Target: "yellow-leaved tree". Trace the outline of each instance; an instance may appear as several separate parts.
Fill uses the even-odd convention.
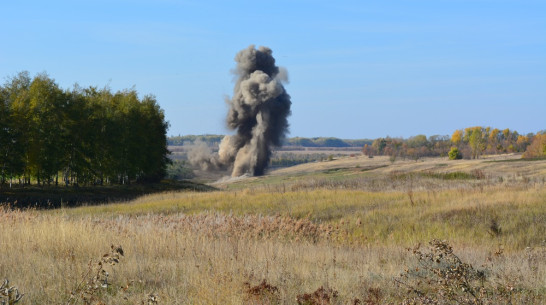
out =
[[[451,141],[454,146],[458,146],[461,143],[463,134],[462,130],[455,130],[453,134],[452,133]]]
[[[537,133],[533,138],[533,140],[529,146],[527,146],[527,149],[523,155],[523,158],[532,158],[545,157],[546,155],[546,134]]]

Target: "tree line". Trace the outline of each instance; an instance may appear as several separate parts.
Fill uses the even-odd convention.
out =
[[[447,156],[451,149],[456,149],[459,157],[470,159],[475,159],[484,154],[499,154],[506,153],[525,152],[524,157],[528,158],[541,157],[546,156],[546,131],[541,131],[536,134],[530,133],[526,135],[521,135],[516,131],[508,129],[501,130],[496,128],[477,126],[454,131],[451,136],[440,136],[436,135],[428,138],[424,135],[418,135],[407,139],[386,137],[375,139],[371,145],[365,144],[362,150],[364,154],[369,156],[380,155],[387,155],[394,158],[399,157],[416,159],[429,156]]]
[[[425,135],[417,135],[407,139],[399,138],[394,138],[388,137],[375,139],[371,144],[366,144],[363,146],[362,153],[371,157],[375,155],[383,155],[390,156],[393,160],[399,157],[413,159],[417,160],[422,157],[447,156],[451,146],[450,140],[449,136],[434,135],[427,138]]]
[[[163,113],[154,96],[150,95],[139,98],[135,88],[114,92],[108,87],[100,89],[96,87],[83,88],[75,84],[72,89],[64,90],[44,72],[31,78],[28,72],[22,72],[8,79],[0,88],[0,183],[41,184],[56,184],[63,183],[67,185],[96,184],[128,184],[134,181],[157,181],[164,177],[168,162],[169,164],[166,133],[168,126]]]
[[[338,148],[361,147],[366,144],[371,144],[374,140],[364,139],[341,139],[333,137],[318,137],[312,138],[295,137],[283,139],[282,147],[311,147],[316,148],[327,147],[329,148],[334,147]],[[225,135],[210,135],[184,135],[172,136],[168,138],[168,144],[174,146],[181,146],[192,143],[198,140],[205,142],[210,146],[216,146],[220,143],[224,136]]]
[[[506,128],[501,130],[496,128],[476,126],[463,129],[457,130],[452,134],[451,139],[452,145],[460,150],[465,157],[475,159],[484,154],[495,154],[521,152],[525,152],[534,140],[540,138],[542,131],[536,134],[530,133],[526,135],[519,134],[517,131]]]
[[[168,137],[167,139],[168,145],[175,146],[182,146],[185,144],[191,144],[198,140],[202,141],[206,143],[211,146],[218,146],[222,140],[226,135],[211,135],[207,134],[205,135],[188,135],[180,136],[182,135]]]

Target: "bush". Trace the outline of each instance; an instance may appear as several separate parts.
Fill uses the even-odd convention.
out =
[[[462,155],[460,151],[456,147],[452,147],[448,154],[449,158],[449,160],[453,160],[462,159]]]
[[[424,304],[461,304],[474,305],[497,304],[513,304],[513,300],[522,300],[525,304],[532,303],[536,305],[533,293],[516,287],[509,283],[504,284],[491,280],[494,276],[491,270],[485,269],[475,269],[471,264],[463,262],[454,252],[452,248],[446,241],[432,240],[429,244],[429,250],[421,251],[419,245],[413,249],[408,249],[417,257],[417,265],[407,268],[399,277],[394,279],[400,288],[406,288],[406,296],[401,304],[419,305]]]

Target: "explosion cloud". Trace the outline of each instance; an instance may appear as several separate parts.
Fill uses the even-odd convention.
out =
[[[237,78],[232,99],[225,100],[229,106],[227,124],[229,128],[236,131],[235,135],[224,137],[220,144],[218,155],[213,157],[193,157],[200,162],[202,168],[232,168],[232,176],[236,177],[244,174],[263,175],[270,159],[272,147],[280,146],[288,130],[289,125],[287,118],[291,113],[290,109],[291,101],[283,86],[283,82],[287,82],[286,71],[277,67],[271,49],[262,46],[256,49],[254,44],[236,54],[237,67],[235,71]]]

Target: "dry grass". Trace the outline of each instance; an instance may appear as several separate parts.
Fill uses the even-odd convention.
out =
[[[252,177],[244,179],[218,180],[213,186],[225,189],[262,189],[279,191],[304,189],[313,190],[317,188],[343,189],[347,188],[377,192],[400,191],[409,189],[431,191],[492,186],[499,185],[506,186],[546,184],[546,160],[528,161],[522,160],[520,155],[513,155],[485,156],[477,160],[459,160],[451,161],[444,158],[427,158],[416,161],[402,160],[391,163],[388,157],[375,157],[371,159],[363,156],[351,157],[346,157],[331,161],[308,163],[280,169],[272,170],[269,175],[262,177]],[[454,183],[448,179],[439,179],[441,175],[447,176],[452,175],[460,177],[458,183]],[[480,179],[462,179],[464,175],[475,176],[480,175]]]
[[[505,155],[499,155],[483,156],[479,159],[473,160],[448,160],[440,157],[424,158],[417,161],[398,159],[395,163],[391,163],[388,156],[377,156],[373,158],[369,158],[361,155],[353,157],[346,157],[337,159],[333,161],[326,161],[302,164],[290,167],[272,170],[270,174],[274,176],[291,175],[297,175],[303,173],[312,173],[320,171],[338,168],[353,168],[358,166],[361,168],[378,168],[375,173],[383,175],[387,174],[393,171],[404,172],[413,172],[429,170],[439,170],[448,172],[455,171],[469,171],[473,169],[479,169],[491,174],[508,176],[512,176],[524,173],[529,176],[546,175],[546,160],[534,161],[533,162],[527,161],[521,159],[521,154],[509,154]]]
[[[329,304],[385,304],[402,302],[409,295],[394,282],[405,269],[414,270],[419,264],[407,249],[435,238],[449,240],[457,257],[483,272],[491,287],[511,289],[513,304],[546,302],[546,191],[540,176],[542,165],[518,173],[531,179],[500,180],[494,177],[495,166],[504,167],[504,163],[476,163],[476,167],[487,173],[485,178],[440,181],[452,187],[427,188],[428,182],[440,180],[420,169],[413,171],[426,174],[407,175],[409,170],[403,168],[376,181],[377,186],[387,187],[387,191],[373,191],[351,187],[342,180],[336,184],[302,187],[300,180],[292,184],[205,193],[182,192],[151,195],[126,203],[48,211],[0,209],[0,278],[9,278],[25,296],[21,303],[30,304],[87,304],[84,298],[75,298],[85,284],[92,288],[105,281],[97,264],[105,259],[105,253],[114,249],[109,245],[122,245],[124,254],[115,265],[104,264],[99,268],[108,272],[108,285],[93,290],[89,304],[272,304],[295,304],[328,299]]]
[[[200,193],[168,193],[144,197],[130,203],[88,207],[66,210],[69,215],[108,217],[115,215],[145,215],[150,213],[167,215],[182,214],[186,217],[196,214],[216,214],[216,218],[240,216],[243,223],[262,224],[273,223],[279,219],[287,223],[305,220],[315,227],[328,226],[338,229],[337,239],[348,244],[380,243],[386,245],[408,246],[435,238],[447,239],[455,243],[494,246],[500,243],[508,250],[518,250],[539,245],[544,242],[546,211],[546,189],[542,185],[509,187],[497,186],[466,188],[437,191],[414,191],[409,195],[407,191],[373,192],[353,190],[324,189],[280,192],[269,192],[265,190]],[[502,232],[492,238],[490,226],[494,219]],[[226,220],[229,225],[240,226],[232,220]]]
[[[316,191],[305,194],[298,192],[285,194],[251,193],[174,194],[156,195],[158,204],[170,197],[189,207],[202,204],[204,209],[199,210],[194,206],[191,214],[177,212],[124,214],[119,212],[121,207],[147,205],[155,200],[151,197],[124,205],[71,210],[46,213],[37,211],[5,211],[0,212],[1,256],[0,274],[16,282],[31,304],[64,304],[88,270],[89,261],[101,257],[110,244],[121,244],[126,252],[123,261],[109,272],[113,286],[98,296],[107,304],[137,304],[151,294],[158,295],[161,304],[243,304],[246,299],[244,282],[258,283],[264,278],[278,289],[279,304],[292,304],[297,296],[315,291],[319,286],[332,287],[339,292],[339,305],[354,299],[365,300],[370,290],[380,287],[385,301],[401,298],[391,280],[413,261],[404,248],[418,242],[425,242],[433,236],[452,240],[461,257],[475,265],[486,264],[494,260],[493,270],[497,281],[509,281],[515,286],[537,291],[546,285],[546,256],[544,240],[545,220],[544,189],[531,190],[487,191],[458,196],[455,192],[438,193],[427,200],[427,194],[416,193],[417,206],[411,206],[404,194],[374,194],[350,191]],[[225,210],[231,201],[256,202],[254,208],[269,197],[272,204],[281,204],[283,197],[293,209],[290,214],[276,215],[284,206],[275,207],[269,215],[251,213],[252,208],[242,204],[231,212]],[[494,237],[488,233],[490,223],[485,220],[494,212],[502,233]],[[227,202],[221,203],[218,194]]]

